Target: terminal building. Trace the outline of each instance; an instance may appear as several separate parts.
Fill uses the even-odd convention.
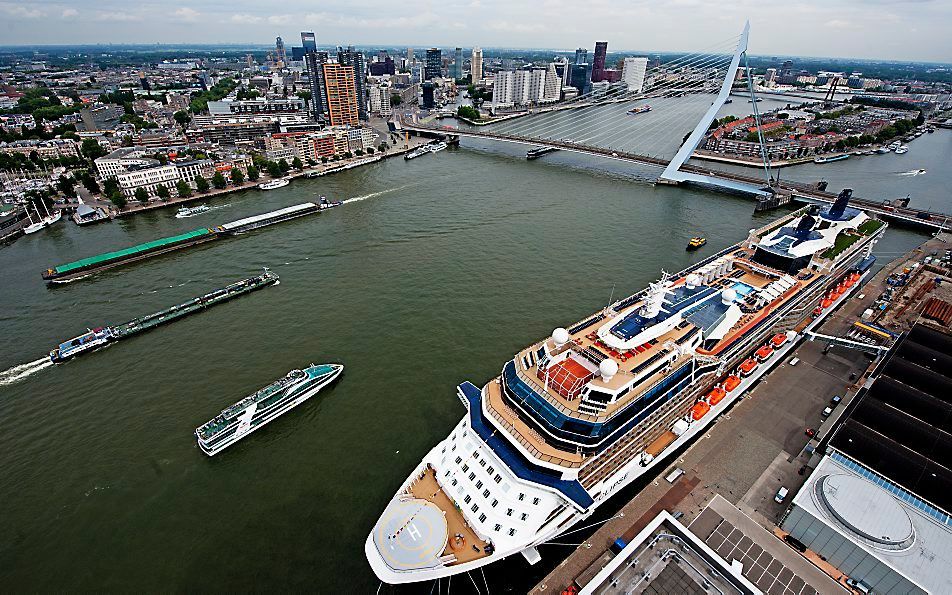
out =
[[[820,444],[822,459],[794,500],[780,527],[865,591],[886,595],[897,594],[952,593],[952,458],[952,336],[917,323],[876,367],[869,383],[857,393],[836,426]]]

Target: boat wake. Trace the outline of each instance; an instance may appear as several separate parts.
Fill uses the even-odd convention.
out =
[[[228,204],[209,207],[203,211],[194,213],[186,214],[176,214],[174,218],[190,218],[202,215],[211,211],[222,209],[231,206],[231,203]]]
[[[18,365],[0,373],[0,386],[4,386],[12,384],[22,380],[46,368],[55,365],[48,357],[44,357],[29,363]]]
[[[912,170],[905,172],[901,172],[896,175],[902,176],[914,176],[923,175],[927,173],[927,169],[915,169],[917,170]]]
[[[354,202],[362,201],[367,199],[375,197],[392,192],[404,189],[410,186],[410,184],[402,186],[388,189],[368,194],[347,199],[342,201],[342,204],[346,204]]]

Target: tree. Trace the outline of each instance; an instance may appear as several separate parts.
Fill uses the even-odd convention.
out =
[[[74,181],[69,175],[65,175],[61,175],[57,182],[57,187],[64,195],[68,196],[72,196],[74,193]]]
[[[344,157],[348,159],[352,158],[353,156],[353,155],[350,151],[346,151],[344,154]]]
[[[400,95],[398,94],[391,94],[390,101],[392,106],[394,107],[399,105],[402,103],[402,99]]]
[[[282,174],[288,172],[291,168],[286,159],[283,158],[279,160],[278,165],[279,169]]]
[[[81,179],[83,186],[92,194],[99,194],[101,190],[99,185],[95,178],[87,172],[85,172]]]
[[[82,154],[91,160],[104,156],[106,152],[96,139],[92,138],[87,138],[82,141],[81,150]]]
[[[210,187],[209,181],[203,176],[200,175],[195,178],[196,188],[200,193],[205,193],[209,191]]]
[[[142,187],[137,187],[134,193],[134,196],[137,201],[144,204],[148,202],[149,198],[148,192]]]
[[[385,142],[383,143],[382,143],[378,146],[378,150],[381,152],[385,152],[389,149],[389,145]]]
[[[460,118],[476,121],[480,120],[481,116],[478,110],[471,106],[462,105],[457,108],[457,116]]]
[[[282,176],[282,170],[278,163],[273,161],[268,161],[266,165],[269,175],[273,178],[277,178]]]
[[[327,156],[323,156],[319,159],[321,159],[322,164],[324,164],[328,163],[330,159]]]
[[[110,177],[103,181],[103,189],[104,193],[108,196],[112,195],[112,193],[119,190],[119,186],[118,182],[115,177]]]
[[[168,187],[163,184],[157,185],[156,193],[158,197],[163,200],[168,200],[170,197],[170,192]]]
[[[258,180],[260,175],[258,168],[253,165],[249,165],[247,169],[247,175],[249,180],[254,182]]]
[[[230,177],[233,185],[238,186],[242,185],[244,182],[244,175],[239,168],[233,167],[230,173]]]
[[[303,163],[299,157],[295,156],[293,159],[291,164],[293,168],[297,169],[299,171],[303,170],[304,165],[303,164]]]
[[[125,197],[122,193],[117,190],[113,192],[108,195],[110,201],[120,210],[124,209],[126,207],[127,201]]]
[[[362,149],[356,149],[355,151],[355,155],[359,157],[362,156],[363,156],[364,152]]]
[[[181,198],[186,198],[190,196],[192,192],[191,188],[187,182],[183,180],[179,180],[176,184],[177,195]]]
[[[368,147],[366,150],[368,155],[373,155],[375,151],[376,150],[372,147]]]
[[[223,189],[227,186],[227,182],[223,175],[220,171],[216,171],[216,172],[212,178],[212,183],[216,189]]]
[[[305,90],[301,90],[296,92],[297,97],[303,100],[305,103],[310,102],[312,95],[310,91]]]

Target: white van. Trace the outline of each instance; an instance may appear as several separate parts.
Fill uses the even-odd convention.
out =
[[[779,503],[783,503],[789,492],[786,487],[781,487],[776,494],[774,498],[775,502]]]
[[[800,361],[798,357],[794,357],[789,361],[789,365],[792,366],[796,366],[799,362]]]

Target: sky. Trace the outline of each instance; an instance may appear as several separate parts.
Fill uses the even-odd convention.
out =
[[[275,3],[256,0],[179,0],[175,2],[111,0],[35,0],[15,2],[0,0],[0,45],[132,43],[239,43],[270,44],[280,34],[288,45],[300,45],[300,30],[315,30],[320,45],[444,46],[570,49],[593,46],[595,40],[608,40],[610,51],[695,51],[714,48],[739,34],[746,19],[751,21],[750,53],[760,55],[798,55],[952,62],[952,0],[438,0],[361,0],[284,0]]]

